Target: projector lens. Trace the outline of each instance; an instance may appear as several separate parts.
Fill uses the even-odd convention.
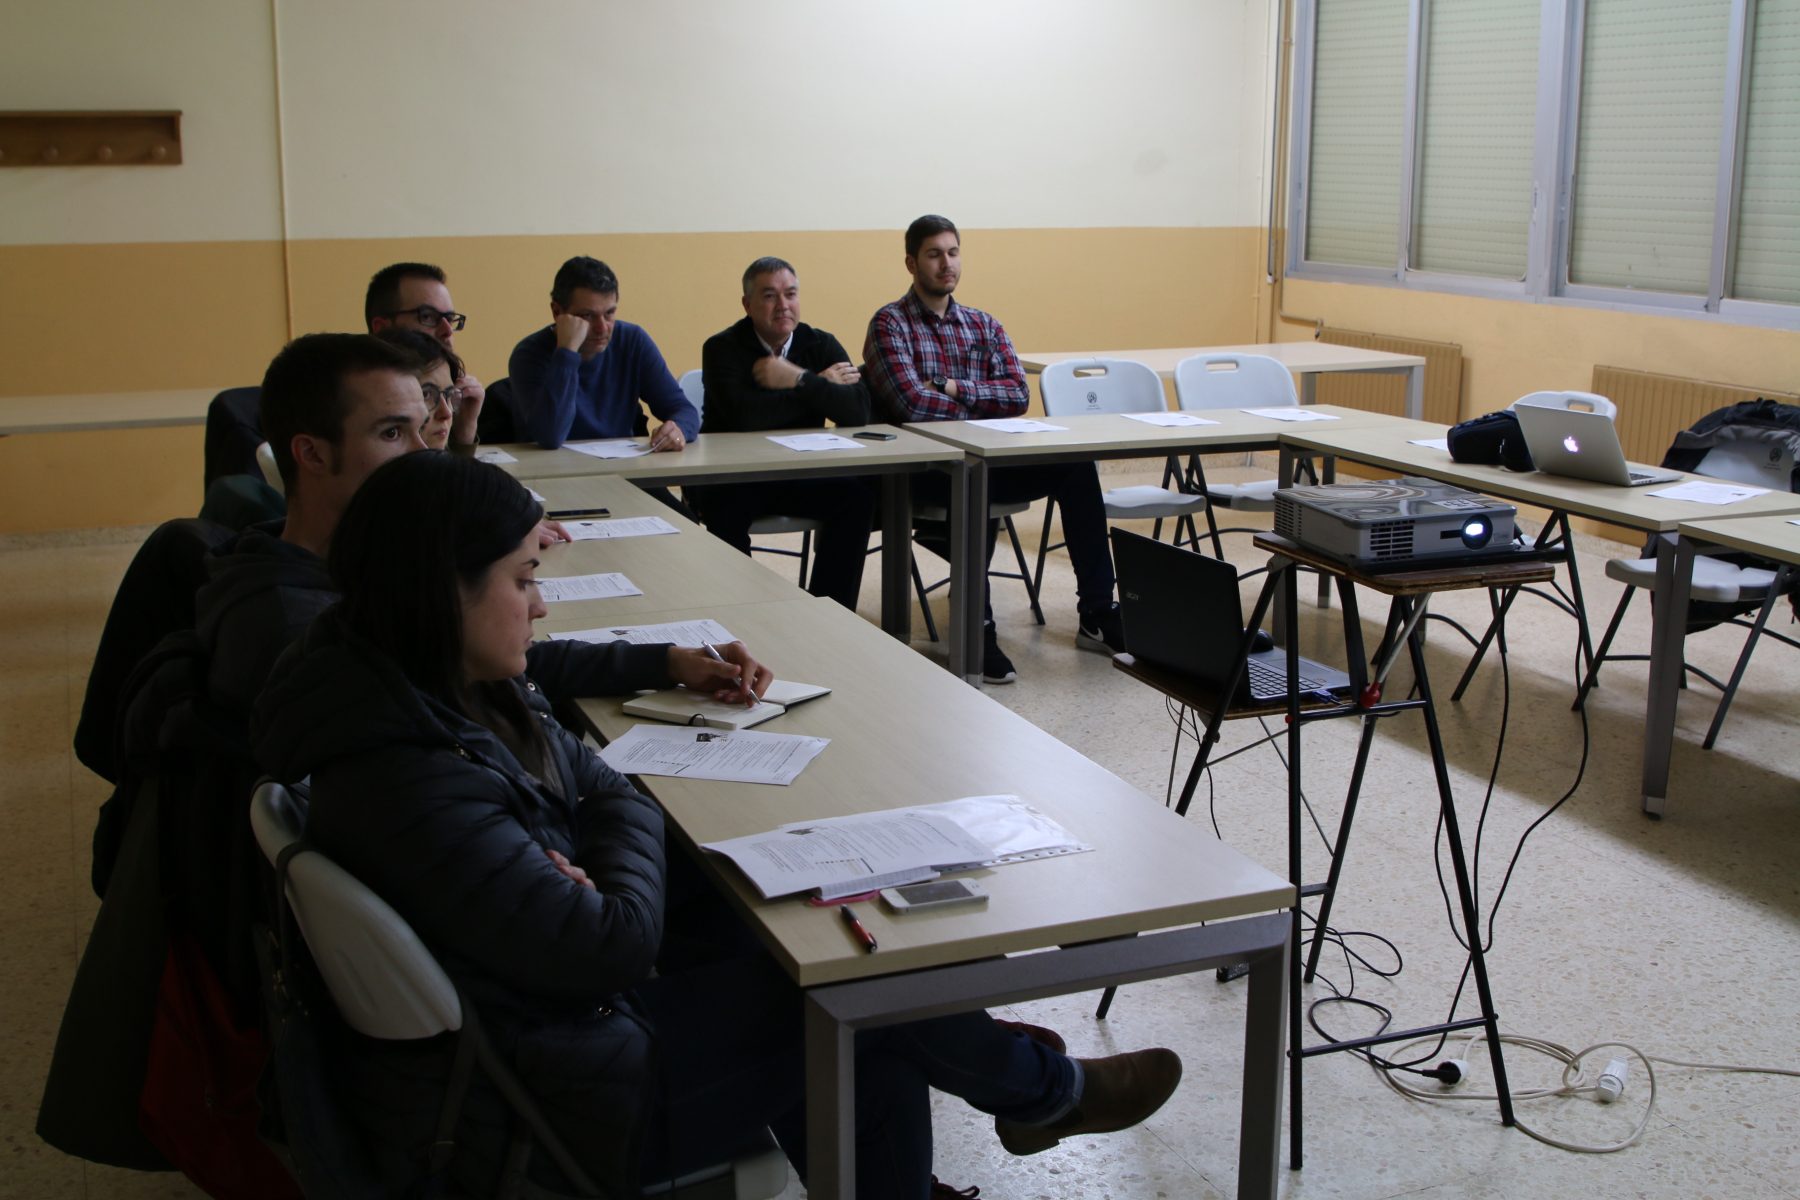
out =
[[[1488,544],[1492,535],[1492,524],[1485,518],[1476,517],[1464,522],[1461,533],[1462,540],[1466,546],[1472,549],[1482,548]]]

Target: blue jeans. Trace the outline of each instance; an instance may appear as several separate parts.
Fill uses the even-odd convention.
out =
[[[644,1179],[666,1179],[737,1156],[755,1145],[763,1127],[771,1129],[803,1180],[806,1172],[803,1018],[800,992],[765,955],[757,954],[661,977],[638,989],[639,1008],[657,1029],[660,1060],[657,1102],[648,1119]],[[1077,1099],[1079,1070],[1069,1058],[1001,1026],[980,1011],[860,1033],[856,1045],[856,1187],[862,1200],[922,1200],[929,1195],[932,1149],[928,1088],[960,1097],[983,1112],[1025,1123],[1044,1123],[1065,1113]]]

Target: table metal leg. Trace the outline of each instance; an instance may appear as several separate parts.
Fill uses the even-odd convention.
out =
[[[1643,812],[1659,818],[1664,814],[1679,692],[1684,670],[1684,644],[1694,556],[1694,542],[1674,534],[1656,535],[1657,567],[1653,595],[1653,624],[1642,772]]]
[[[1243,1095],[1241,1104],[1238,1196],[1242,1198],[1276,1195],[1279,1164],[1287,1010],[1287,977],[1290,949],[1285,946],[1278,952],[1267,953],[1250,961],[1244,1043]]]
[[[805,1000],[805,1041],[807,1096],[807,1146],[808,1166],[807,1195],[815,1200],[845,1200],[855,1195],[854,1086],[854,1030],[839,1021],[810,996]]]
[[[987,592],[987,543],[988,483],[986,463],[977,457],[967,462],[964,469],[952,476],[950,516],[951,530],[953,628],[951,632],[951,663],[961,663],[960,672],[971,680],[979,678],[982,665],[983,626]],[[955,624],[961,623],[960,659]]]
[[[1405,407],[1405,414],[1409,419],[1423,420],[1423,409],[1425,378],[1425,368],[1422,364],[1408,368]]]
[[[904,642],[910,641],[912,597],[910,593],[911,521],[910,475],[892,472],[882,478],[882,500],[881,625],[884,631]]]

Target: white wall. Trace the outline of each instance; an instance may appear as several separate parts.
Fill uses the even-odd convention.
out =
[[[941,210],[974,227],[1232,226],[1258,223],[1260,180],[1242,170],[1260,156],[1268,0],[851,0],[797,0],[749,5],[738,0],[533,0],[519,5],[476,0],[282,0],[279,24],[292,234],[295,238],[895,228],[921,211]]]
[[[0,0],[0,110],[181,109],[184,163],[174,166],[91,166],[0,170],[0,245],[166,241],[265,240],[280,237],[269,7],[255,0],[185,0],[150,3],[119,0]]]

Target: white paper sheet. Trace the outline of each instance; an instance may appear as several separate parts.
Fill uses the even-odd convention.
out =
[[[802,452],[840,450],[865,450],[865,444],[835,433],[825,432],[821,433],[779,436],[769,436],[768,440],[792,450]]]
[[[1088,851],[1092,849],[1051,818],[1012,794],[967,797],[903,811],[923,812],[949,817],[974,838],[990,848],[990,857],[971,864],[937,864],[943,866],[970,865],[991,866]]]
[[[680,646],[697,648],[709,643],[717,645],[738,640],[718,622],[709,619],[643,625],[625,625],[549,634],[552,640],[578,640],[597,643],[624,641],[635,644],[673,643]]]
[[[1277,420],[1294,422],[1339,420],[1338,415],[1321,413],[1311,409],[1302,407],[1275,407],[1273,408],[1249,408],[1242,410],[1248,414]]]
[[[992,849],[946,816],[917,809],[899,810],[785,825],[772,832],[707,844],[702,848],[729,856],[766,898],[823,888],[840,895],[879,885],[881,879],[905,872],[910,878],[928,874],[931,868],[980,861],[992,855]]]
[[[1435,439],[1408,439],[1409,444],[1448,452],[1447,438],[1437,438]]]
[[[612,572],[538,580],[540,593],[545,603],[604,599],[644,594],[623,573]]]
[[[1789,519],[1788,523],[1793,525],[1800,526],[1800,519]]]
[[[636,457],[651,453],[648,443],[640,443],[630,439],[607,439],[564,443],[565,448],[600,459],[616,459]]]
[[[1180,427],[1216,425],[1220,422],[1185,412],[1166,412],[1151,412],[1119,414],[1129,419],[1152,425],[1163,427]]]
[[[828,738],[746,731],[725,731],[661,725],[637,725],[607,746],[600,757],[616,770],[628,774],[665,776],[786,786],[830,743]]]
[[[1648,492],[1650,496],[1667,499],[1687,501],[1711,505],[1727,505],[1748,498],[1767,493],[1769,489],[1733,484],[1713,483],[1691,480]]]
[[[474,456],[478,461],[496,465],[515,463],[519,461],[516,457],[505,451],[496,447],[477,448]]]
[[[1067,427],[1060,426],[1029,418],[972,419],[968,424],[1004,432],[1017,433],[1067,431]]]
[[[616,518],[568,521],[565,525],[574,541],[594,540],[615,538],[675,534],[681,532],[674,526],[659,516]]]

